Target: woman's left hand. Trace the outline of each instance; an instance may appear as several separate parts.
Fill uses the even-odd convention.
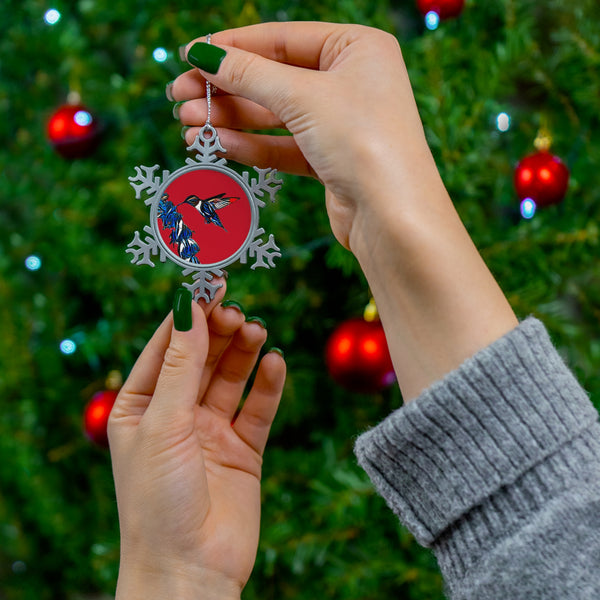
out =
[[[117,598],[143,597],[147,599],[169,597],[238,598],[253,569],[258,543],[260,514],[260,485],[262,458],[269,430],[278,406],[285,378],[285,362],[277,352],[269,352],[261,361],[255,380],[241,411],[237,412],[244,390],[267,336],[266,330],[256,321],[247,322],[238,307],[222,307],[218,298],[209,305],[198,306],[190,297],[181,306],[184,312],[191,308],[191,330],[179,331],[174,327],[172,313],[167,317],[147,345],[118,396],[109,421],[109,436],[121,531],[121,558]]]

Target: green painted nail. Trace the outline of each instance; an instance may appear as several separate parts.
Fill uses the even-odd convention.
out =
[[[185,103],[182,101],[174,104],[172,112],[174,118],[178,120],[179,120],[179,113],[181,105],[182,105]]]
[[[189,331],[192,327],[192,294],[187,288],[179,288],[175,295],[173,306],[173,310],[174,326],[177,331]]]
[[[174,82],[174,80],[167,83],[165,89],[165,94],[168,100],[172,102],[174,101],[174,99],[172,94],[172,90]]]
[[[246,322],[249,323],[257,323],[262,327],[265,329],[267,328],[266,322],[261,318],[256,316],[251,316],[246,318]]]
[[[273,347],[267,352],[269,353],[273,352],[280,355],[283,359],[284,357],[284,351],[277,347]]]
[[[218,71],[222,61],[226,55],[226,51],[214,45],[202,42],[197,42],[188,50],[187,57],[187,61],[191,64],[211,74],[216,74]]]
[[[191,128],[188,126],[184,126],[181,130],[181,138],[184,140],[186,140],[186,135],[187,131]]]
[[[244,313],[244,309],[242,305],[238,302],[233,300],[228,300],[221,303],[221,306],[225,308],[229,307],[233,307],[239,310],[242,314]]]

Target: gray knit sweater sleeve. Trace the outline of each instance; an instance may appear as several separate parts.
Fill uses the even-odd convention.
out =
[[[600,599],[600,427],[596,410],[554,348],[542,323],[531,317],[502,338],[480,352],[375,427],[358,438],[355,449],[359,461],[389,505],[422,545],[433,548],[445,579],[448,596],[453,599]]]

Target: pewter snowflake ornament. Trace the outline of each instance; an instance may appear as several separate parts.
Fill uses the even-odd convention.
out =
[[[229,167],[225,158],[217,156],[217,152],[225,153],[215,129],[208,122],[201,130],[188,150],[197,154],[186,159],[186,165],[172,173],[163,169],[161,177],[155,174],[160,165],[135,167],[136,176],[128,178],[138,200],[146,193],[145,204],[150,206],[150,225],[144,227],[144,239],[137,230],[126,251],[134,256],[130,263],[154,267],[153,256],[164,262],[168,259],[182,267],[183,276],[192,275],[192,283],[182,282],[195,299],[202,298],[208,302],[213,299],[220,285],[213,283],[213,278],[223,276],[225,267],[239,260],[244,265],[252,258],[251,269],[275,267],[274,258],[282,256],[272,234],[264,241],[265,230],[259,226],[259,209],[266,205],[265,199],[275,202],[275,195],[282,185],[275,169],[253,167],[255,173],[243,172],[241,176]]]

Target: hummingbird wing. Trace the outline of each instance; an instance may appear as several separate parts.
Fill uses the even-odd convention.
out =
[[[217,210],[223,208],[240,198],[236,197],[226,197],[224,192],[222,193],[207,199],[204,201],[212,206]]]

